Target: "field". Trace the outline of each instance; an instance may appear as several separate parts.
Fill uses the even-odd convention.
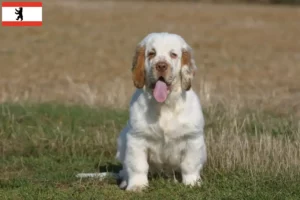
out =
[[[116,2],[89,0],[43,0],[43,27],[1,27],[0,32],[0,176],[0,199],[265,199],[300,199],[300,167],[300,39],[300,7],[290,6],[231,4],[144,2]],[[116,171],[121,167],[114,158],[116,150],[116,138],[128,118],[128,104],[134,88],[131,79],[131,61],[136,44],[148,33],[161,31],[172,32],[182,35],[193,48],[198,68],[193,88],[199,95],[203,106],[206,122],[205,132],[208,149],[208,162],[202,174],[204,184],[199,188],[188,188],[180,184],[175,184],[162,177],[151,177],[150,186],[145,192],[136,194],[119,190],[114,180],[76,179],[75,174],[81,172]]]

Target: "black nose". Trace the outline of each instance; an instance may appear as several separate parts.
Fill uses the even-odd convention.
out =
[[[166,62],[158,62],[156,65],[156,69],[161,72],[165,71],[166,70],[168,66]]]

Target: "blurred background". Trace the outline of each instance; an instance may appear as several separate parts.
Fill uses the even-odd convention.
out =
[[[299,115],[300,103],[300,83],[299,79],[300,71],[300,13],[299,0],[244,0],[136,1],[67,0],[43,0],[43,27],[0,27],[0,102],[51,102],[84,104],[92,106],[105,106],[123,108],[127,108],[129,100],[134,89],[131,79],[131,62],[136,44],[149,33],[162,31],[176,33],[184,37],[194,50],[198,69],[193,87],[200,96],[205,106],[218,103],[240,107],[268,110],[281,113],[292,113]]]

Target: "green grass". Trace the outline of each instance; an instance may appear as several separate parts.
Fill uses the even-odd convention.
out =
[[[116,148],[116,138],[128,117],[128,112],[124,110],[117,111],[104,108],[92,108],[80,106],[68,106],[44,104],[38,105],[20,105],[2,104],[0,108],[0,151],[1,155],[0,162],[0,199],[124,199],[269,199],[300,199],[299,185],[300,179],[299,170],[296,166],[299,162],[299,153],[284,162],[289,164],[281,164],[277,160],[272,160],[269,165],[256,165],[255,161],[245,165],[241,159],[236,159],[236,164],[229,167],[221,164],[224,158],[219,151],[215,150],[211,138],[213,133],[216,138],[221,137],[223,132],[235,130],[241,134],[246,133],[250,142],[256,140],[259,135],[268,134],[276,140],[286,140],[297,149],[299,144],[296,140],[299,134],[299,128],[293,117],[277,116],[272,114],[247,111],[238,114],[231,118],[228,110],[216,107],[212,109],[205,109],[206,125],[206,131],[208,135],[209,162],[206,166],[202,175],[204,183],[201,188],[189,188],[179,184],[175,184],[163,178],[152,178],[148,189],[141,193],[124,192],[117,187],[115,180],[110,179],[102,181],[90,179],[76,179],[75,174],[81,172],[96,172],[101,170],[115,171],[121,167],[114,159]],[[263,154],[265,156],[262,160],[273,159]],[[230,141],[226,141],[228,145],[223,148],[229,148]],[[291,155],[292,150],[284,155]],[[251,149],[252,153],[259,150]]]

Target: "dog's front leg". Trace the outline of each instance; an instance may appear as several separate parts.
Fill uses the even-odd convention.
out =
[[[124,163],[126,172],[127,172],[127,182],[128,184],[126,190],[133,191],[139,191],[143,189],[148,186],[148,172],[149,166],[147,160],[147,148],[145,143],[143,139],[130,135],[128,135],[127,142],[127,146],[126,150]]]
[[[181,166],[182,180],[183,184],[190,186],[194,186],[198,185],[198,187],[201,183],[200,171],[201,171],[205,163],[207,158],[206,147],[204,142],[204,138],[205,137],[201,136],[196,139],[189,139],[186,144],[186,148],[183,159],[182,160]]]

